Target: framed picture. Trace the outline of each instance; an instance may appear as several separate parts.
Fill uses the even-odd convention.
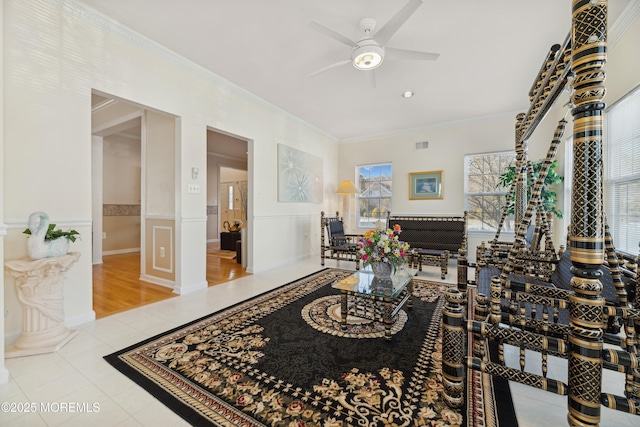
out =
[[[409,173],[409,185],[410,191],[409,200],[443,199],[443,170],[433,171]]]

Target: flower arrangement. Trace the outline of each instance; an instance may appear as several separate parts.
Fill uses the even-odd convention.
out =
[[[398,239],[401,232],[401,225],[397,224],[391,229],[384,230],[380,227],[373,230],[368,230],[359,241],[360,248],[359,251],[363,265],[369,265],[375,262],[388,263],[393,271],[406,263],[409,249],[409,244]]]

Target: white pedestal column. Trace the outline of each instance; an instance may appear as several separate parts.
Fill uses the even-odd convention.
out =
[[[76,335],[78,331],[66,328],[64,324],[64,307],[63,282],[64,276],[68,270],[80,257],[80,252],[71,252],[62,256],[30,260],[14,260],[5,262],[6,272],[15,278],[18,297],[24,307],[23,322],[23,332],[14,345],[7,347],[5,351],[5,358],[18,357],[53,352],[57,351]]]

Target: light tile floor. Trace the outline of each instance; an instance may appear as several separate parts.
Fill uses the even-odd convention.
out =
[[[9,359],[5,363],[10,372],[10,382],[0,386],[0,401],[14,404],[13,409],[22,408],[22,412],[0,412],[0,426],[93,426],[186,426],[185,422],[144,390],[118,372],[103,360],[103,356],[172,328],[321,269],[318,259],[312,258],[296,264],[245,277],[176,298],[170,299],[84,324],[79,327],[79,334],[57,353]],[[520,426],[566,426],[566,400],[561,397],[512,383],[512,391]],[[603,409],[601,426],[640,427],[640,418]],[[605,376],[605,390],[621,394],[623,377],[620,373]],[[566,361],[550,360],[550,373],[566,381]],[[428,267],[419,276],[432,280],[440,280],[438,268]],[[85,403],[92,412],[65,409],[64,404]],[[446,282],[456,283],[456,265],[452,259]],[[517,352],[507,350],[510,367],[517,361]],[[353,268],[353,263],[341,262],[340,268]],[[34,403],[36,412],[24,412],[24,408],[32,408]],[[327,261],[327,267],[337,266],[334,261]]]

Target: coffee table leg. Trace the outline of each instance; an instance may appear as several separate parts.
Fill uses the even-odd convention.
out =
[[[384,300],[383,319],[385,331],[385,339],[390,340],[392,335],[391,334],[391,328],[393,323],[393,319],[391,315],[393,307],[391,301]]]
[[[347,325],[347,293],[345,292],[341,292],[341,311],[342,329],[346,331]]]
[[[408,283],[407,287],[407,291],[409,296],[407,303],[408,310],[412,308],[413,301],[413,282],[412,280]]]

